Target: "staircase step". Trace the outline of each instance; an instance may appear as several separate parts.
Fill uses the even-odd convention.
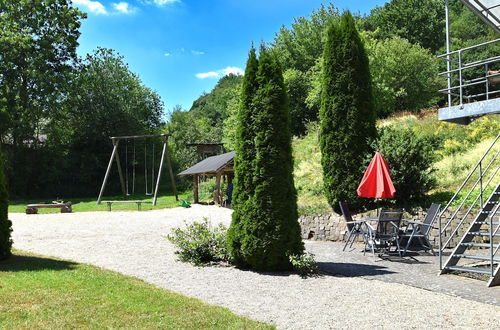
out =
[[[457,254],[452,256],[454,257],[452,258],[460,258],[469,259],[486,261],[490,261],[491,259],[491,257],[490,256],[478,255]],[[494,257],[493,260],[498,262],[500,261],[500,257]]]
[[[477,243],[469,242],[467,243],[461,243],[461,245],[471,247],[482,247],[489,248],[492,246],[488,243]],[[498,246],[499,244],[493,244],[493,248],[499,247]]]
[[[489,236],[491,235],[487,232],[469,232],[466,234],[470,235],[479,236]],[[496,233],[498,234],[492,235],[495,237],[500,237],[500,233]]]
[[[500,214],[500,210],[496,210],[496,212],[492,211],[494,210],[487,211],[483,211],[485,210],[481,211],[482,214],[493,214],[497,215],[495,214]]]
[[[484,274],[491,275],[491,271],[487,269],[482,268],[470,267],[452,266],[447,266],[449,267],[445,267],[445,269],[450,270],[452,270],[464,272],[470,272]]]

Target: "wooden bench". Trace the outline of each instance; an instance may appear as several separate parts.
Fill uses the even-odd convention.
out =
[[[28,204],[26,207],[26,214],[36,214],[38,213],[38,209],[43,208],[59,208],[61,209],[61,213],[71,213],[72,211],[72,203],[70,202],[65,202],[67,203],[62,203],[42,204]]]
[[[100,202],[107,203],[108,210],[111,211],[111,207],[113,203],[136,203],[138,211],[140,211],[143,203],[152,203],[148,201],[138,200],[113,200],[111,201],[102,201]]]

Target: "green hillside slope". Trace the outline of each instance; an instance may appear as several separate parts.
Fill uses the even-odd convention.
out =
[[[432,149],[434,157],[434,175],[438,186],[429,193],[429,199],[427,203],[434,201],[441,203],[446,203],[465,178],[469,172],[489,146],[500,130],[500,118],[494,115],[481,118],[466,126],[447,123],[438,121],[436,111],[427,111],[418,116],[411,114],[402,114],[386,119],[378,121],[377,127],[390,126],[397,128],[410,128],[419,136],[425,138],[427,147]],[[321,156],[319,145],[319,128],[315,123],[308,127],[308,134],[302,138],[296,138],[293,143],[295,164],[294,168],[295,182],[299,197],[298,201],[300,214],[324,213],[330,210],[323,193],[322,169],[320,164]],[[428,205],[420,205],[424,208]]]

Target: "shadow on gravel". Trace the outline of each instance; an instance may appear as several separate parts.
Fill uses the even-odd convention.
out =
[[[348,277],[369,276],[373,276],[391,274],[395,273],[395,272],[388,270],[387,267],[377,265],[373,265],[350,263],[344,263],[322,262],[318,262],[318,266],[322,272],[328,275]]]
[[[14,254],[9,258],[5,260],[0,260],[0,272],[9,272],[32,271],[36,271],[53,270],[57,271],[64,270],[70,270],[75,269],[78,264],[73,262],[67,261],[63,261],[49,258],[26,255]]]

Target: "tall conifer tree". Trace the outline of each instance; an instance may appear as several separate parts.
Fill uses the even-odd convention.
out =
[[[357,187],[362,177],[364,159],[370,151],[369,141],[376,136],[375,119],[375,113],[372,98],[371,83],[368,58],[351,14],[347,11],[341,18],[339,22],[333,21],[328,25],[327,29],[323,60],[322,94],[320,114],[321,126],[321,146],[325,193],[329,203],[335,211],[339,211],[338,201],[348,201],[353,210],[359,210],[362,205],[361,199],[357,197],[356,192]]]
[[[7,258],[11,255],[11,248],[12,244],[11,235],[12,230],[11,227],[12,223],[8,219],[8,196],[6,187],[5,182],[4,171],[3,156],[0,148],[0,260]]]
[[[250,199],[253,194],[253,161],[255,157],[255,144],[254,146],[255,133],[253,127],[253,116],[254,112],[253,99],[258,87],[257,80],[258,62],[255,49],[252,45],[248,58],[242,86],[240,107],[237,116],[236,139],[235,174],[233,198],[233,202],[232,206],[234,210],[232,217],[232,222],[228,232],[228,246],[229,252],[234,262],[241,266],[247,266],[241,252],[242,237],[244,230],[244,225],[249,215]]]
[[[251,107],[253,111],[251,117],[253,142],[246,146],[253,149],[252,154],[254,158],[251,170],[252,180],[250,185],[247,189],[250,193],[245,209],[236,210],[235,213],[240,214],[241,223],[239,225],[240,236],[237,264],[260,270],[283,270],[291,268],[289,255],[303,253],[304,248],[301,240],[297,209],[297,196],[293,181],[293,166],[291,142],[289,106],[281,69],[276,56],[268,49],[261,47],[256,76],[256,83],[257,89],[252,96]],[[241,163],[235,162],[237,173],[242,170]],[[244,104],[246,99],[244,94],[242,98]],[[235,227],[235,217],[231,227]],[[250,77],[245,77],[245,81],[249,81]],[[242,205],[234,205],[238,209]],[[239,189],[245,189],[242,185]]]

